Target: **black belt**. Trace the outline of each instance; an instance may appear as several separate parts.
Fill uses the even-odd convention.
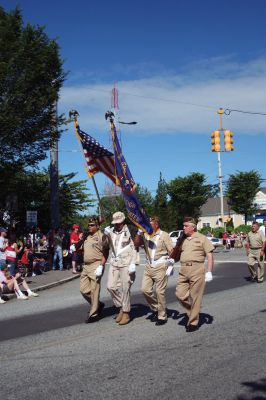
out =
[[[262,247],[258,247],[254,248],[255,247],[250,247],[250,249],[255,250],[263,248]]]

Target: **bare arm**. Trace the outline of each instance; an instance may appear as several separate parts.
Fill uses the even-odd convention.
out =
[[[213,252],[212,251],[208,253],[207,254],[207,272],[212,272],[213,270],[214,260],[213,256]]]

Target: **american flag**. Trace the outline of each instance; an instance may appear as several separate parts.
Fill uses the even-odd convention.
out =
[[[99,142],[89,135],[79,129],[78,134],[83,150],[86,162],[88,174],[91,177],[98,172],[102,172],[108,177],[117,185],[117,182],[115,173],[115,169],[114,154],[101,145]]]

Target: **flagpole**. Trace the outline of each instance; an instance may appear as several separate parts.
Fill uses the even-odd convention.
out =
[[[102,207],[101,203],[101,199],[99,193],[94,176],[92,176],[88,174],[89,176],[92,180],[95,190],[98,201],[99,209],[99,216],[102,217],[103,215]],[[80,138],[78,133],[79,127],[78,118],[77,120],[78,115],[79,115],[77,111],[74,110],[69,112],[70,117],[73,117],[75,126],[75,131],[77,138],[80,144]],[[88,173],[87,167],[86,169],[87,173]]]
[[[109,111],[107,113],[106,111],[105,118],[106,120],[109,119],[111,131],[112,136],[113,148],[114,146],[114,134],[115,126],[114,119],[115,117],[113,112]],[[147,243],[145,237],[145,235],[143,235],[143,239],[144,249],[148,259],[151,265],[151,258],[150,253],[148,249]],[[116,176],[116,180],[119,182],[117,175]],[[115,175],[116,173],[116,168],[115,170]]]
[[[88,175],[92,180],[95,190],[98,201],[99,209],[99,215],[100,219],[102,219],[104,214],[99,193],[94,176],[89,174],[86,166],[86,171]],[[73,118],[75,126],[75,131],[77,138],[80,144],[80,139],[78,131],[79,129],[79,125],[77,117],[79,115],[77,111],[73,110],[69,112],[70,119],[71,118]],[[110,234],[109,234],[105,236],[108,236],[109,241],[112,251],[116,258],[116,255],[113,242]]]

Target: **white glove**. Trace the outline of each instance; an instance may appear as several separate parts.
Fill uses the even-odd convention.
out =
[[[101,277],[103,272],[103,267],[104,266],[100,265],[96,268],[95,273],[96,277]]]
[[[173,266],[175,262],[176,261],[172,258],[169,258],[167,261],[167,265],[169,266]]]
[[[143,233],[144,232],[140,229],[138,229],[137,234],[138,235],[142,235]]]
[[[130,274],[132,274],[136,272],[136,265],[134,264],[130,264],[128,268],[129,275]]]
[[[213,280],[212,272],[206,272],[205,275],[205,282],[209,282]]]
[[[70,250],[71,252],[75,252],[76,251],[75,244],[73,244],[70,246]]]
[[[111,233],[111,229],[109,225],[108,228],[107,226],[104,230],[104,234],[106,235],[109,235]]]
[[[168,266],[168,267],[165,274],[168,278],[169,277],[174,274],[173,266]]]

